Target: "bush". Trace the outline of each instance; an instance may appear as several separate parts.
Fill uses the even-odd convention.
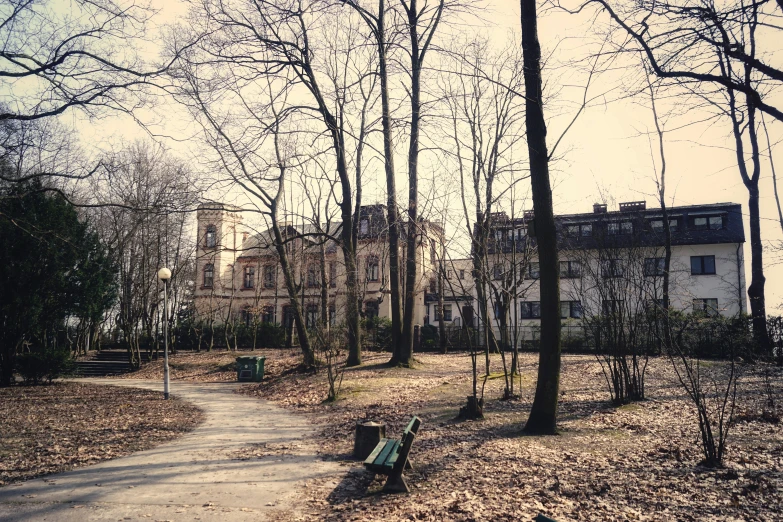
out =
[[[16,357],[16,370],[28,384],[38,384],[45,379],[49,382],[56,378],[72,373],[75,367],[74,361],[69,350],[63,350],[47,349],[45,350],[37,351],[21,354]]]
[[[421,351],[434,351],[438,349],[439,345],[439,336],[438,329],[434,325],[429,324],[421,326]]]

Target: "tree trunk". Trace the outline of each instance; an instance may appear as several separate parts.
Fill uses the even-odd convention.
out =
[[[760,229],[759,194],[757,181],[748,185],[749,197],[749,213],[751,244],[751,283],[748,289],[753,327],[753,332],[760,354],[765,355],[770,354],[770,343],[767,330],[765,303],[765,278],[763,270],[763,247]]]
[[[416,272],[418,213],[418,168],[420,109],[420,90],[421,66],[419,48],[418,25],[416,0],[411,0],[410,6],[407,12],[408,18],[407,22],[410,36],[411,48],[411,121],[408,158],[409,192],[406,260],[405,283],[405,304],[402,331],[402,342],[399,350],[392,359],[393,363],[404,366],[410,366],[413,355],[413,339],[414,311],[416,291]]]
[[[289,299],[290,307],[294,315],[294,323],[303,356],[303,365],[308,368],[313,366],[315,362],[314,354],[310,345],[301,308],[297,294],[297,290],[285,248],[284,239],[277,221],[277,201],[272,203],[271,213],[271,217],[273,233],[275,238],[274,244],[277,251]],[[287,317],[282,317],[284,325],[287,321]]]
[[[384,161],[387,189],[387,201],[390,284],[391,328],[391,340],[392,352],[395,356],[401,352],[403,339],[400,273],[399,251],[399,219],[397,206],[395,173],[393,157],[393,141],[388,86],[388,78],[386,56],[385,25],[385,9],[384,0],[379,0],[379,11],[376,37],[378,45],[379,68],[382,108],[382,123],[384,143]]]
[[[548,167],[548,153],[546,143],[546,125],[543,112],[542,85],[540,62],[540,45],[537,33],[537,17],[535,0],[521,0],[521,19],[526,105],[526,123],[534,217],[534,225],[538,248],[540,268],[541,323],[540,351],[537,387],[530,415],[524,429],[527,433],[556,434],[556,427],[561,359],[560,340],[559,268],[551,189]]]

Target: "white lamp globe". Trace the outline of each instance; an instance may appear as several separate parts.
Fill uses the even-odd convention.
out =
[[[171,272],[168,268],[164,267],[159,270],[157,274],[158,278],[162,281],[166,281],[170,279],[171,277]]]

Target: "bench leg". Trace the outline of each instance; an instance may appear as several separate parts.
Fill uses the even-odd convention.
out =
[[[383,488],[383,491],[389,493],[409,493],[410,490],[401,473],[391,473],[388,477],[386,482]]]

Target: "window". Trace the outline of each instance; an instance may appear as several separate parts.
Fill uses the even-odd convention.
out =
[[[242,309],[241,312],[241,321],[246,327],[250,327],[252,324],[253,318],[253,314],[251,310],[249,309]]]
[[[377,318],[379,314],[379,304],[377,300],[374,300],[365,302],[365,314],[366,318],[370,319]]]
[[[604,315],[616,315],[622,313],[623,304],[623,300],[602,300],[602,311]]]
[[[695,229],[700,230],[719,230],[723,228],[723,218],[720,216],[707,216],[701,217],[693,217],[693,225]]]
[[[584,225],[580,225],[580,235],[584,237],[588,236],[592,236],[592,228],[593,228],[592,224],[582,224]]]
[[[505,237],[505,230],[503,230],[497,229],[499,230],[495,230],[495,240],[499,242],[503,241]]]
[[[540,276],[540,264],[537,262],[531,262],[529,265],[528,269],[529,277],[533,279],[538,279]]]
[[[367,277],[368,281],[372,281],[374,282],[379,280],[379,262],[377,257],[372,256],[368,258],[367,271]]]
[[[710,316],[715,316],[719,315],[718,303],[718,299],[714,298],[701,298],[693,300],[693,309],[694,313],[701,313]]]
[[[633,233],[633,223],[629,221],[623,221],[621,222],[609,222],[607,225],[607,233],[610,235],[616,235],[620,234],[627,235]]]
[[[517,240],[521,240],[524,239],[525,233],[525,229],[523,228],[517,228],[515,231],[516,238]]]
[[[665,258],[659,257],[654,258],[645,258],[644,263],[644,275],[650,277],[663,276],[665,271]]]
[[[452,321],[452,304],[443,304],[443,321],[448,322]],[[435,321],[441,321],[441,315],[439,312],[439,308],[436,304],[434,307],[435,313]]]
[[[451,270],[447,270],[446,273],[446,278],[447,280],[451,280],[452,279],[453,271]]]
[[[246,289],[250,289],[254,288],[255,276],[255,266],[247,266],[244,268],[244,272],[243,287]]]
[[[691,275],[708,275],[716,273],[715,262],[715,255],[710,256],[691,256]]]
[[[560,305],[561,309],[561,318],[581,318],[581,301],[561,301]]]
[[[430,279],[429,284],[429,292],[434,294],[435,293],[437,292],[436,280],[434,279]]]
[[[205,244],[206,248],[215,248],[217,243],[216,230],[215,225],[209,225],[206,227],[205,240]]]
[[[559,265],[560,267],[560,278],[577,278],[581,277],[581,261],[561,261]]]
[[[465,271],[464,269],[460,269],[458,272],[458,279],[463,280],[465,277]]]
[[[306,286],[310,288],[320,287],[317,266],[313,264],[307,265],[306,278]]]
[[[653,232],[659,233],[663,233],[664,229],[663,226],[665,221],[661,220],[650,220],[650,226]],[[672,233],[677,230],[677,219],[669,219],[669,228]]]
[[[663,299],[647,299],[645,302],[645,310],[650,313],[657,312],[661,310],[665,310],[664,301]]]
[[[214,264],[206,264],[204,268],[203,277],[203,286],[207,288],[213,287],[214,277]]]
[[[261,321],[264,323],[273,324],[275,321],[275,310],[273,306],[265,306],[262,310],[261,317]]]
[[[263,268],[263,282],[265,288],[275,288],[275,268],[277,268],[273,265],[265,265]]]
[[[618,259],[607,259],[602,261],[602,277],[607,278],[622,277],[624,274],[624,268],[622,264],[622,260]]]
[[[317,305],[308,305],[306,309],[306,317],[305,315],[306,322],[306,328],[315,328],[318,323],[318,309]]]
[[[535,319],[541,317],[540,305],[540,301],[533,301],[529,302],[520,302],[520,319]]]
[[[498,280],[502,279],[503,278],[504,268],[502,264],[495,264],[493,268],[493,279]]]
[[[336,305],[334,304],[330,304],[328,309],[329,317],[329,325],[331,326],[335,326],[336,324]]]
[[[360,234],[365,235],[369,234],[369,220],[365,218],[366,219],[361,219],[360,224]]]
[[[329,286],[334,289],[337,285],[337,263],[333,261],[329,263]]]
[[[585,237],[592,236],[592,224],[575,224],[571,225],[567,225],[565,229],[565,235],[571,237]]]

